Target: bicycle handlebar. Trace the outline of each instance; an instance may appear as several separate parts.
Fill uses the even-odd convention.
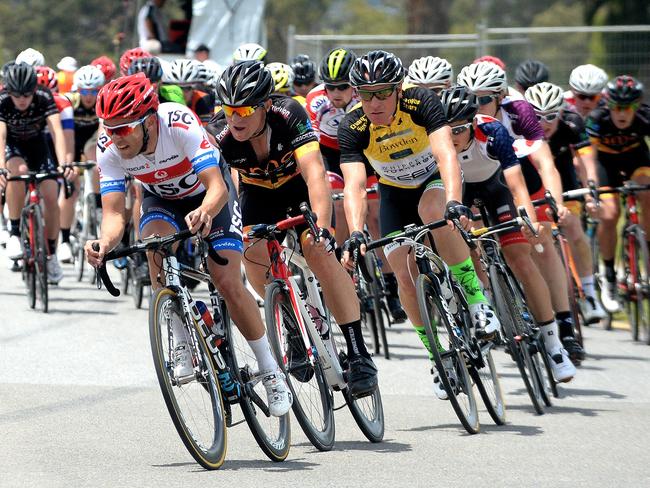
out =
[[[378,192],[378,188],[377,184],[374,184],[374,185],[365,189],[366,193],[366,194],[370,195],[371,194],[377,194]],[[336,193],[332,193],[332,200],[334,201],[343,200],[344,198],[344,192],[340,192]]]

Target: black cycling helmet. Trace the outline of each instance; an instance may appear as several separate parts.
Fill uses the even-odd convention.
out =
[[[137,58],[133,60],[128,70],[128,75],[136,74],[142,71],[152,84],[158,82],[162,79],[163,73],[161,63],[157,57],[146,57],[144,58]]]
[[[397,84],[403,81],[405,74],[405,70],[400,59],[393,54],[382,50],[369,51],[370,52],[359,58],[355,61],[350,71],[350,81],[353,86],[358,86],[384,84]]]
[[[290,65],[294,73],[294,84],[303,84],[305,85],[314,82],[316,77],[316,68],[314,62],[310,60],[309,55],[299,54],[292,60]]]
[[[14,92],[24,94],[33,93],[37,85],[37,75],[33,66],[25,63],[19,63],[11,62],[2,67],[2,71],[3,81],[5,89],[9,92]]]
[[[334,48],[322,59],[319,71],[320,77],[324,83],[328,83],[349,82],[351,68],[354,62],[357,58],[354,52],[341,48]]]
[[[217,95],[222,104],[233,106],[252,106],[260,104],[269,98],[274,88],[274,81],[270,71],[266,69],[261,61],[248,61],[242,61],[230,66],[222,73],[217,86]]]
[[[440,93],[440,100],[442,104],[444,113],[448,123],[467,121],[471,121],[479,109],[476,96],[465,87],[466,86],[459,85],[445,89]]]
[[[639,101],[643,96],[643,84],[633,77],[628,75],[622,75],[617,77],[607,84],[607,90],[608,100],[616,104],[627,105]]]
[[[523,62],[518,65],[515,72],[514,81],[520,85],[525,90],[539,83],[548,81],[549,77],[549,71],[546,65],[540,61],[530,59]]]

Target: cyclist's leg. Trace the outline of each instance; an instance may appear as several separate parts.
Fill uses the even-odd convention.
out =
[[[640,223],[646,235],[646,239],[650,239],[650,213],[650,191],[642,191],[637,193],[637,199],[640,203],[641,210],[640,215]],[[641,166],[632,173],[631,178],[633,181],[641,185],[650,184],[650,166]]]
[[[597,232],[599,251],[602,258],[605,270],[604,282],[601,287],[601,297],[603,305],[609,313],[614,313],[621,309],[617,297],[616,282],[615,259],[618,236],[617,224],[621,213],[619,197],[615,194],[602,194],[600,204],[599,223]],[[622,184],[623,178],[615,171],[611,171],[600,163],[598,163],[598,173],[601,186],[615,187]]]

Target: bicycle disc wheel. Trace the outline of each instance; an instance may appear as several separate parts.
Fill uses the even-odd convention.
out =
[[[292,305],[291,300],[282,283],[276,281],[267,286],[265,296],[265,315],[268,334],[276,359],[284,372],[293,395],[293,411],[303,431],[313,445],[321,451],[331,450],[335,437],[335,428],[332,396],[319,361],[305,346],[298,319]]]
[[[497,425],[504,425],[506,422],[506,409],[499,377],[493,359],[491,352],[492,344],[485,344],[481,348],[483,367],[471,367],[470,372],[475,382],[485,406],[490,416]]]
[[[152,300],[149,314],[150,338],[155,368],[162,393],[170,415],[178,433],[190,454],[200,465],[207,469],[218,469],[224,462],[227,446],[227,434],[223,404],[216,374],[205,344],[200,334],[194,334],[198,340],[186,337],[188,344],[197,344],[193,351],[193,361],[195,365],[195,378],[182,384],[174,378],[172,324],[176,321],[185,322],[180,300],[175,292],[168,288],[163,288],[158,290]],[[188,335],[190,330],[187,325],[183,328]]]
[[[365,254],[366,266],[372,278],[370,285],[370,290],[372,298],[373,308],[373,313],[375,317],[375,325],[377,332],[377,337],[381,342],[381,346],[385,359],[390,359],[389,347],[386,335],[386,327],[383,313],[382,300],[384,291],[380,281],[382,279],[381,272],[378,265],[376,255],[372,251]]]
[[[494,302],[502,327],[502,333],[505,339],[509,354],[516,364],[535,411],[539,414],[544,413],[539,384],[532,370],[530,356],[527,345],[526,338],[520,335],[519,331],[525,327],[524,318],[528,311],[519,307],[520,301],[514,299],[510,288],[502,271],[497,270],[496,266],[491,266],[489,270],[489,280],[491,285]],[[514,286],[515,294],[518,294],[518,288]]]
[[[262,383],[256,358],[246,340],[229,317],[226,308],[222,307],[222,318],[228,325],[227,340],[229,354],[225,355],[231,371],[242,386],[243,394],[239,403],[250,430],[257,443],[266,456],[273,461],[283,461],[289,453],[291,440],[290,417],[288,413],[279,418],[265,414],[258,402],[262,402],[266,406],[266,392]]]
[[[37,293],[41,304],[41,308],[44,313],[48,312],[49,303],[48,296],[48,288],[47,265],[48,252],[44,226],[41,208],[40,206],[34,206],[32,218],[35,254],[35,264]]]
[[[439,373],[439,377],[455,412],[461,423],[468,433],[475,434],[479,432],[480,428],[477,403],[473,390],[473,386],[462,349],[464,346],[456,334],[455,328],[459,328],[465,334],[466,324],[458,323],[456,318],[448,312],[447,304],[443,306],[440,296],[429,276],[421,274],[417,279],[416,286],[417,296],[420,312],[431,348],[436,368]],[[434,310],[438,311],[442,324],[447,331],[447,335],[439,334],[435,331]],[[446,373],[452,367],[455,373],[457,385],[453,385]]]
[[[36,285],[37,285],[35,263],[30,236],[30,223],[29,210],[24,210],[21,216],[21,222],[20,226],[21,234],[21,241],[23,252],[22,262],[23,260],[22,269],[23,279],[27,288],[28,303],[30,308],[34,309],[36,305],[37,294]]]

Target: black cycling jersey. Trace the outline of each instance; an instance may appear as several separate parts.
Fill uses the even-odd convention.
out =
[[[263,161],[259,161],[252,146],[249,141],[240,142],[234,139],[226,120],[225,114],[221,111],[213,116],[206,129],[215,137],[224,157],[229,165],[240,173],[242,185],[253,185],[268,188],[278,188],[300,173],[296,160],[296,155],[319,150],[318,140],[306,112],[298,102],[284,95],[271,95],[272,105],[266,116],[269,156]]]
[[[580,187],[575,168],[573,164],[573,154],[581,149],[586,148],[590,146],[590,142],[586,132],[584,121],[580,115],[570,110],[564,110],[558,123],[557,130],[548,141],[549,146],[554,158],[556,167],[561,177],[563,190],[566,191],[575,189]]]
[[[47,117],[60,113],[59,112],[52,94],[46,87],[37,86],[32,101],[26,110],[21,112],[15,106],[8,92],[5,90],[0,91],[0,121],[6,123],[7,127],[7,140],[13,140],[22,141],[35,138],[41,135],[44,131]]]
[[[84,151],[84,147],[90,138],[97,132],[99,125],[99,119],[96,114],[94,106],[88,108],[84,107],[81,102],[74,110],[75,136],[75,159],[79,160]]]

